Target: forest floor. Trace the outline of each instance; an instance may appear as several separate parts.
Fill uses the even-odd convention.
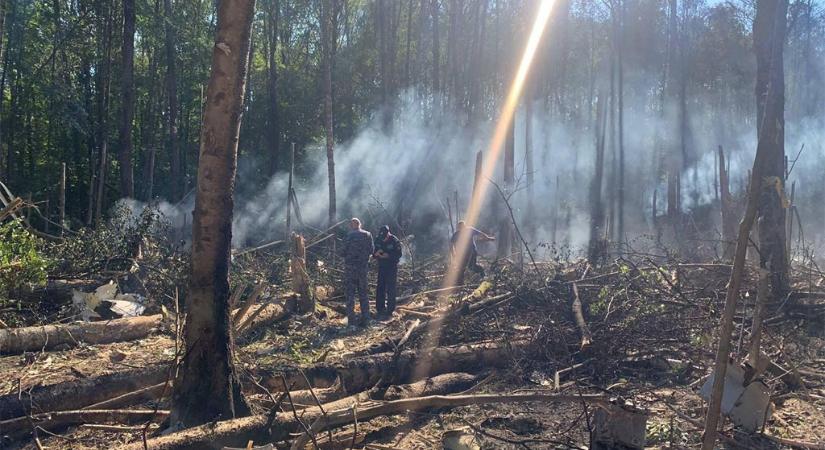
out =
[[[246,335],[237,342],[237,366],[254,412],[265,412],[273,405],[260,380],[287,367],[344,366],[348,362],[388,352],[419,349],[418,365],[433,347],[458,348],[482,344],[505,346],[505,362],[459,367],[476,376],[472,394],[491,394],[539,392],[579,396],[597,394],[647,411],[646,448],[698,448],[705,405],[698,392],[714,358],[716,330],[731,266],[717,263],[667,263],[650,256],[627,256],[595,268],[582,261],[558,263],[493,264],[484,280],[469,276],[466,287],[450,292],[438,291],[445,264],[436,258],[418,263],[418,269],[402,268],[398,308],[391,319],[373,321],[368,327],[348,332],[334,269],[319,272],[315,280],[319,300],[315,314],[293,315]],[[576,401],[515,403],[435,409],[382,416],[337,429],[317,438],[322,448],[415,449],[441,448],[445,437],[458,434],[471,443],[461,448],[587,448],[595,407]],[[726,423],[722,442],[729,448],[786,448],[778,440],[806,442],[825,446],[825,332],[822,313],[825,302],[825,276],[814,267],[796,267],[794,294],[782,303],[767,305],[763,350],[770,359],[803,380],[803,386],[793,386],[782,373],[766,372],[762,378],[771,391],[774,411],[762,434],[749,435]],[[42,386],[73,382],[176,361],[174,326],[161,331],[140,340],[0,356],[0,395],[15,395]],[[39,445],[30,432],[5,437],[0,448],[114,448],[159,431],[157,423],[129,427],[67,426],[38,428]],[[755,277],[750,272],[743,283],[745,303],[739,305],[734,333],[735,359],[744,361],[755,297]],[[389,365],[381,376],[397,383],[414,381],[412,372]],[[588,343],[571,309],[577,291],[589,335]],[[168,395],[129,406],[161,410],[168,409]],[[263,256],[238,263],[246,274],[268,265]],[[258,302],[277,298],[284,290],[275,288]],[[315,386],[327,390],[347,390],[343,387]],[[290,448],[284,440],[275,447]]]

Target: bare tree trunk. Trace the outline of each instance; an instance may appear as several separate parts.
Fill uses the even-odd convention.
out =
[[[433,32],[432,51],[432,92],[434,96],[438,95],[440,91],[440,49],[439,26],[439,18],[440,0],[431,0],[431,12]]]
[[[719,144],[718,149],[719,189],[722,227],[723,253],[723,259],[728,260],[733,257],[735,248],[735,227],[733,205],[733,199],[730,192],[729,177],[723,147]]]
[[[618,143],[618,171],[617,234],[620,254],[621,254],[625,236],[624,221],[625,183],[625,162],[624,139],[624,71],[623,62],[624,40],[624,25],[625,5],[624,0],[620,0],[618,17],[617,38],[617,67],[618,73],[617,100],[618,135],[617,139]]]
[[[781,153],[777,159],[778,150],[783,150],[784,102],[784,75],[782,65],[782,52],[785,38],[787,6],[787,0],[759,0],[753,29],[754,47],[757,58],[757,81],[756,86],[758,143],[748,193],[746,212],[740,225],[732,271],[726,294],[726,300],[720,325],[719,340],[714,369],[714,381],[705,421],[702,450],[712,450],[715,446],[725,379],[730,350],[734,316],[744,269],[749,234],[758,212],[766,209],[765,201],[771,198],[765,191],[776,190],[776,184],[764,182],[776,176],[764,174],[763,170],[774,172],[778,159],[780,165],[785,164]],[[769,264],[773,261],[764,257],[766,251],[779,251],[784,256],[784,241],[780,241],[777,249],[768,250],[761,245],[761,262]],[[784,222],[780,222],[779,227],[784,239]],[[765,226],[771,227],[775,224],[766,221]],[[768,241],[768,246],[777,245],[772,241]],[[777,232],[771,229],[771,238]],[[760,221],[760,238],[763,233]],[[779,180],[783,179],[780,171]],[[772,272],[777,268],[772,266]]]
[[[6,61],[3,57],[5,25],[6,7],[6,0],[0,0],[0,61]],[[0,117],[2,117],[2,111],[5,87],[5,72],[7,64],[4,64],[3,79],[0,83]],[[0,152],[0,176],[4,179],[8,180],[8,174],[10,171],[9,165],[4,165],[2,160],[3,158],[2,152]],[[0,126],[0,149],[2,149],[2,129]]]
[[[134,198],[134,187],[132,161],[132,126],[135,103],[134,78],[134,47],[135,25],[135,5],[134,0],[123,0],[122,72],[121,85],[122,92],[121,119],[119,134],[119,147],[118,152],[120,171],[120,187],[122,196]]]
[[[332,80],[333,48],[335,44],[333,40],[334,31],[332,25],[332,5],[327,1],[322,1],[321,6],[321,26],[322,34],[321,38],[323,66],[324,114],[324,124],[326,140],[326,147],[329,190],[329,200],[328,221],[330,225],[334,224],[337,216],[336,207],[336,198],[335,175],[333,122],[333,114],[332,110],[333,92]]]
[[[175,29],[172,22],[172,0],[163,0],[164,4],[165,32],[165,39],[164,44],[166,56],[166,82],[168,106],[167,117],[167,125],[169,133],[168,140],[168,147],[170,154],[170,189],[170,197],[172,201],[179,201],[182,196],[182,185],[181,156],[178,138],[178,107],[176,57],[175,40]]]
[[[589,195],[590,211],[590,233],[588,251],[588,258],[593,265],[605,257],[605,252],[603,236],[604,220],[604,209],[602,199],[602,189],[604,169],[605,131],[606,127],[605,114],[606,112],[604,98],[604,94],[600,94],[597,99],[597,115],[595,143],[595,162],[594,175],[591,183]]]
[[[679,185],[680,179],[679,175],[681,170],[681,152],[678,152],[674,146],[669,146],[666,152],[667,188],[667,216],[673,224],[680,211]],[[668,59],[666,75],[665,96],[672,98],[674,88],[676,84],[674,80],[679,71],[677,67],[677,48],[679,39],[678,18],[678,7],[677,0],[669,0],[669,8]]]
[[[229,270],[232,230],[233,200],[238,140],[244,96],[247,62],[249,55],[251,27],[255,0],[222,0],[218,6],[215,44],[212,51],[212,67],[203,119],[195,211],[193,216],[192,275],[190,280],[185,331],[186,355],[176,381],[173,402],[173,423],[180,422],[187,426],[248,414],[249,410],[242,395],[233,362],[234,343],[229,301]]]
[[[271,0],[271,9],[269,13],[270,28],[269,33],[268,70],[269,117],[269,135],[270,158],[269,175],[274,176],[278,169],[280,156],[280,122],[277,87],[278,87],[277,53],[280,12],[280,5],[279,0]]]
[[[99,163],[95,198],[94,219],[95,225],[100,225],[102,218],[103,200],[106,180],[108,144],[108,117],[110,82],[111,55],[112,23],[110,4],[110,0],[100,0],[98,6],[102,23],[101,28],[103,32],[101,54],[103,59],[99,82],[98,107],[99,120],[97,133],[99,150]]]
[[[755,91],[757,103],[757,125],[760,147],[764,147],[766,157],[762,160],[760,194],[758,218],[758,230],[760,246],[760,265],[771,272],[771,293],[774,300],[782,299],[789,289],[788,261],[786,250],[786,213],[787,201],[784,191],[785,168],[784,129],[784,108],[785,104],[784,87],[783,49],[786,29],[787,0],[759,0],[754,25],[754,48],[757,59],[757,79]]]
[[[58,202],[59,216],[58,220],[61,227],[59,231],[60,235],[62,236],[64,232],[64,228],[66,227],[65,219],[66,199],[66,162],[61,163],[61,172],[59,184],[59,193]]]
[[[508,127],[507,136],[504,145],[504,165],[503,169],[504,185],[504,194],[509,195],[513,192],[515,178],[514,161],[514,146],[514,133],[515,117],[513,117]],[[500,219],[497,253],[497,258],[505,258],[509,256],[513,250],[512,246],[514,237],[513,228],[510,218],[505,213]]]

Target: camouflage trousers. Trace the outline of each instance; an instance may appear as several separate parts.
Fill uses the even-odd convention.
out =
[[[352,325],[356,323],[355,302],[356,290],[358,294],[362,320],[370,320],[369,300],[368,295],[367,267],[346,267],[344,276],[346,303],[348,323]]]

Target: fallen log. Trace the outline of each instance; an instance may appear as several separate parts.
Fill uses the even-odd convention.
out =
[[[388,379],[397,378],[389,375],[384,377],[385,373],[406,374],[396,381],[403,383],[413,382],[426,377],[455,372],[473,372],[480,368],[504,367],[511,364],[514,350],[525,349],[527,341],[516,341],[505,345],[490,343],[452,347],[439,347],[414,351],[408,350],[397,354],[389,353],[352,358],[338,363],[321,363],[303,367],[287,366],[263,373],[261,384],[270,390],[282,392],[289,386],[301,389],[308,388],[306,379],[315,387],[329,387],[339,380],[344,391],[348,393],[357,393],[373,387],[381,378]],[[428,370],[413,370],[420,367],[428,367]],[[413,372],[420,372],[413,376]],[[283,382],[285,378],[287,387]]]
[[[62,325],[49,325],[7,329],[0,330],[0,354],[17,354],[29,351],[50,350],[62,345],[75,346],[82,342],[90,344],[102,344],[139,339],[145,337],[161,326],[163,316],[159,315],[143,316],[98,322],[81,322]]]
[[[577,284],[573,283],[572,288],[573,300],[571,308],[573,316],[581,334],[581,349],[584,349],[592,343],[592,336],[589,328],[584,318],[582,304],[579,294]]]
[[[480,367],[503,367],[510,364],[513,349],[524,347],[524,342],[515,342],[506,347],[493,344],[467,345],[456,347],[444,347],[421,351],[403,351],[396,357],[391,353],[355,358],[339,363],[322,363],[309,366],[287,366],[259,373],[262,377],[261,384],[271,391],[284,392],[283,380],[287,380],[287,386],[299,389],[308,389],[307,378],[318,395],[320,388],[328,388],[340,381],[341,389],[334,394],[330,390],[328,399],[364,391],[374,386],[387,371],[409,375],[421,360],[430,360],[431,365],[428,371],[415,380],[408,376],[398,382],[413,382],[423,377],[455,372],[473,372]],[[20,399],[16,393],[0,396],[0,420],[20,417],[32,413],[80,409],[89,405],[107,405],[106,401],[163,383],[167,380],[169,368],[168,363],[160,363],[143,368],[74,381],[36,387],[21,393]],[[300,402],[308,404],[312,396],[304,396]],[[119,407],[127,404],[115,402]]]
[[[26,416],[8,420],[0,421],[0,434],[13,433],[31,429],[35,427],[46,429],[85,423],[119,423],[150,420],[159,421],[165,419],[170,413],[165,410],[122,410],[100,409],[91,409],[89,410],[59,411],[37,414],[30,417]]]
[[[79,409],[85,406],[99,403],[130,392],[163,382],[167,379],[169,369],[168,364],[157,364],[148,367],[67,382],[35,387],[21,392],[18,398],[18,392],[0,396],[0,420],[9,419],[24,416],[33,413]]]
[[[303,431],[302,424],[296,421],[291,412],[272,415],[258,415],[203,425],[146,441],[146,445],[153,450],[219,449],[225,446],[243,446],[250,440],[257,442],[275,442],[287,440],[291,433]],[[607,408],[612,407],[605,397],[596,395],[513,394],[488,394],[484,395],[431,396],[411,398],[378,403],[358,410],[357,417],[360,422],[379,416],[421,411],[433,408],[449,408],[479,404],[511,403],[520,402],[585,402]],[[332,410],[325,408],[326,414],[321,413],[320,408],[310,408],[302,412],[301,418],[305,425],[312,422],[311,431],[315,434],[324,429],[343,426],[351,423],[354,417],[351,408]],[[120,447],[121,450],[143,450],[144,442],[136,442]]]

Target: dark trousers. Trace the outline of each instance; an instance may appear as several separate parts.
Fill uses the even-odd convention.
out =
[[[362,320],[370,320],[370,314],[368,297],[367,266],[362,267],[346,267],[344,279],[345,283],[345,290],[347,313],[348,320],[350,325],[354,324],[356,320],[355,309],[355,303],[356,291],[358,295],[361,309],[361,314]]]
[[[485,276],[485,272],[483,268],[478,264],[477,260],[478,254],[476,250],[472,248],[469,248],[467,256],[463,262],[459,265],[458,270],[458,274],[457,285],[464,285],[464,276],[465,268],[468,268],[483,278]]]
[[[394,311],[396,304],[397,280],[398,268],[398,264],[384,264],[378,266],[378,275],[376,293],[376,309],[379,313],[385,311],[385,306],[389,313]]]

